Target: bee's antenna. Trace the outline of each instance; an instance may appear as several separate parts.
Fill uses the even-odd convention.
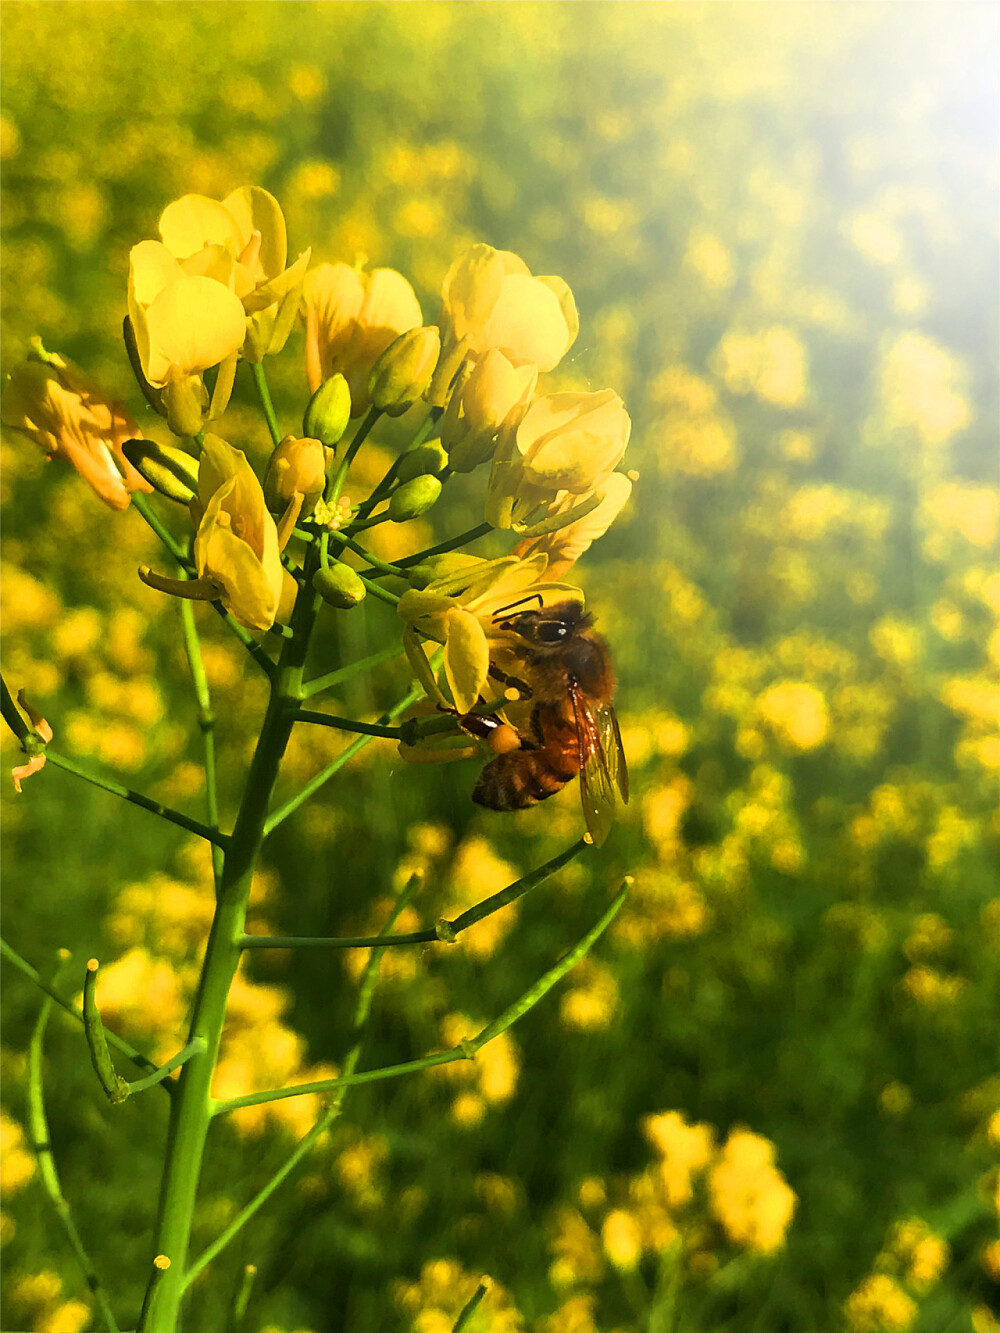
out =
[[[506,606],[498,609],[494,614],[492,618],[495,622],[517,607],[536,600],[540,609],[544,604],[544,600],[542,594],[535,592],[513,602]]]

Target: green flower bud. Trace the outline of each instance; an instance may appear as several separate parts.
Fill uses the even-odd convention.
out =
[[[350,567],[340,562],[335,562],[324,568],[320,568],[315,574],[312,581],[313,590],[327,603],[339,609],[350,609],[358,605],[367,596],[367,589],[358,574]]]
[[[368,394],[374,406],[392,416],[400,416],[421,397],[429,384],[440,352],[440,334],[435,326],[411,329],[401,334],[382,352],[373,365],[368,382]]]
[[[311,397],[303,417],[303,433],[306,437],[318,439],[325,445],[332,447],[341,439],[350,421],[351,403],[350,389],[344,376],[338,372],[323,382]]]
[[[401,483],[409,481],[418,476],[426,474],[438,475],[448,463],[448,456],[439,442],[435,441],[419,447],[403,455],[396,472],[397,477]]]
[[[177,447],[141,438],[123,441],[122,450],[129,463],[161,494],[181,504],[188,504],[197,493],[199,464],[198,460]]]
[[[388,507],[388,516],[392,522],[403,522],[417,517],[429,510],[441,494],[442,484],[438,478],[430,475],[421,475],[401,485],[391,496]]]
[[[422,590],[432,581],[455,575],[468,569],[470,584],[476,576],[477,569],[485,563],[480,557],[460,552],[451,552],[430,557],[407,570],[408,581],[414,589]]]
[[[296,492],[304,496],[301,515],[306,518],[312,513],[325,488],[327,468],[333,452],[316,439],[287,436],[275,448],[268,462],[263,484],[265,500],[269,509],[275,513],[282,513]]]

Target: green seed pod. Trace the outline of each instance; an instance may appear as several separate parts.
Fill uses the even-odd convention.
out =
[[[440,352],[440,334],[435,326],[411,329],[401,334],[382,352],[373,365],[368,382],[368,394],[374,406],[392,416],[401,415],[420,398],[429,384]]]
[[[320,568],[315,574],[312,581],[313,590],[327,603],[339,609],[350,609],[358,605],[367,596],[367,589],[358,574],[350,567],[340,562],[335,562],[324,568]]]
[[[428,511],[441,494],[442,484],[438,478],[430,475],[423,475],[414,478],[400,486],[391,496],[388,507],[388,516],[392,522],[403,522],[417,517]]]
[[[448,463],[448,456],[438,440],[419,447],[403,455],[399,463],[396,474],[400,482],[404,483],[424,474],[438,475]]]
[[[350,389],[344,376],[338,372],[325,381],[313,394],[306,408],[303,419],[303,436],[318,439],[325,445],[332,447],[341,439],[350,421],[351,405]]]
[[[198,460],[177,447],[139,438],[125,441],[122,446],[123,453],[129,462],[159,493],[181,504],[188,504],[197,493],[199,464]]]

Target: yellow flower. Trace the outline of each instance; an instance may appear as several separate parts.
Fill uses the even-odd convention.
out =
[[[231,392],[237,355],[247,333],[244,306],[233,290],[236,259],[221,245],[211,245],[181,263],[163,243],[145,240],[131,249],[128,285],[129,317],[141,372],[153,390],[160,390],[160,400],[171,429],[179,435],[193,435],[225,409]],[[215,364],[221,366],[211,404],[200,375]]]
[[[709,1191],[712,1209],[732,1242],[760,1253],[771,1253],[780,1247],[796,1205],[796,1196],[774,1164],[774,1147],[768,1140],[747,1130],[737,1128],[732,1131],[709,1177]]]
[[[505,430],[494,457],[486,504],[486,519],[495,527],[526,531],[540,510],[544,515],[567,494],[574,497],[592,497],[597,487],[606,481],[624,454],[632,425],[621,398],[610,389],[594,393],[570,392],[541,396],[529,407],[518,424]]]
[[[221,203],[200,195],[187,195],[169,205],[162,214],[158,225],[165,248],[179,261],[197,261],[201,257],[210,261],[220,250],[233,259],[230,285],[246,311],[245,340],[242,349],[245,359],[258,363],[265,355],[281,351],[297,316],[310,250],[300,255],[293,265],[287,268],[287,236],[284,218],[277,200],[263,188],[246,186],[234,191]]]
[[[492,348],[477,360],[469,375],[450,399],[441,426],[441,441],[449,456],[449,464],[455,472],[469,472],[492,455],[500,429],[513,411],[526,409],[537,380],[537,368],[530,363],[516,368],[500,349]]]
[[[856,1333],[902,1333],[911,1326],[918,1312],[916,1304],[893,1278],[885,1274],[874,1274],[865,1279],[847,1300],[845,1310],[849,1327]]]
[[[197,579],[173,580],[141,567],[139,576],[148,585],[166,593],[197,600],[219,600],[243,626],[267,631],[277,618],[285,589],[285,578],[279,555],[284,544],[266,506],[261,485],[242,452],[215,435],[207,435],[199,469],[199,497],[190,507],[198,523],[194,544]],[[293,500],[282,521],[282,534],[286,541],[299,507]]]
[[[599,489],[600,501],[597,507],[575,521],[553,532],[534,539],[527,538],[514,548],[513,554],[522,558],[530,554],[545,553],[548,557],[547,573],[553,578],[561,578],[585,552],[591,544],[605,533],[620,513],[631,496],[632,482],[625,474],[615,472],[611,474]],[[548,510],[550,516],[567,513],[573,508],[575,498],[568,492]]]
[[[139,428],[120,403],[108,401],[72,362],[61,356],[42,352],[39,344],[37,360],[30,360],[15,368],[3,391],[0,413],[2,424],[25,434],[43,448],[49,458],[63,458],[71,463],[106,504],[117,511],[127,508],[131,491],[151,492],[152,488],[129,463],[121,449],[124,441],[139,436]]]
[[[384,350],[402,333],[422,325],[422,313],[410,283],[397,271],[381,267],[364,275],[344,263],[320,265],[306,275],[302,296],[302,310],[306,327],[306,373],[311,393],[336,372],[343,374],[351,390],[352,416],[362,415],[369,406],[368,381],[373,365]]]
[[[769,687],[757,701],[758,710],[780,742],[795,751],[804,752],[817,748],[826,740],[830,726],[829,712],[823,692],[806,682],[782,681]]]
[[[463,713],[471,711],[485,687],[492,658],[498,656],[511,641],[511,635],[494,624],[494,615],[504,607],[537,595],[545,604],[569,599],[584,601],[580,590],[569,585],[538,581],[546,568],[546,556],[538,555],[522,561],[512,556],[466,566],[455,573],[428,583],[424,589],[405,592],[396,609],[408,627],[403,636],[412,665],[415,652],[422,654],[413,631],[445,645],[444,668],[456,709]],[[432,682],[421,669],[421,679],[430,696],[444,702]]]
[[[472,246],[451,265],[442,287],[442,307],[439,323],[446,349],[467,340],[468,349],[477,355],[496,347],[516,364],[532,363],[542,372],[555,367],[575,340],[579,326],[575,303],[568,285],[559,277],[533,277],[524,262],[515,254],[482,244]]]

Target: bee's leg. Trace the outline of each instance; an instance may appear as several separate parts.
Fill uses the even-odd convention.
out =
[[[521,679],[504,672],[494,665],[490,665],[489,670],[490,677],[517,691],[521,701],[531,699],[533,692],[529,685]]]

